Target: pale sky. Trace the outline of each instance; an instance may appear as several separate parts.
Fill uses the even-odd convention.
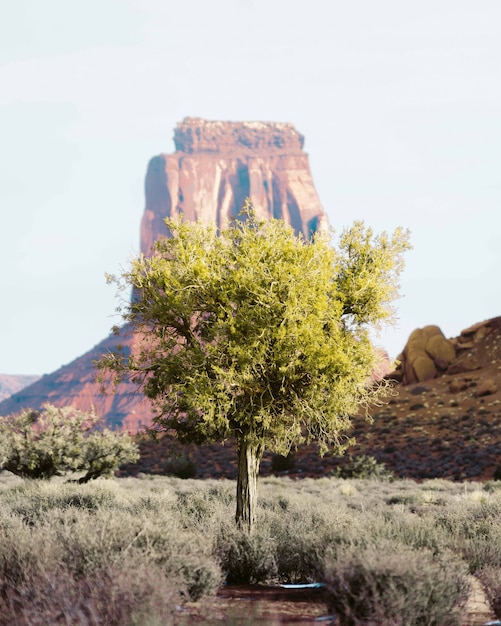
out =
[[[337,231],[361,218],[377,232],[401,225],[410,229],[414,250],[407,255],[395,328],[384,331],[377,341],[394,357],[402,350],[412,329],[435,323],[451,338],[469,325],[501,314],[501,288],[498,276],[501,258],[501,0],[210,0],[19,0],[0,3],[0,362],[1,374],[45,374],[77,358],[108,335],[110,327],[117,322],[115,291],[105,283],[104,272],[118,272],[139,250],[139,225],[144,207],[143,185],[148,161],[154,154],[173,152],[173,127],[187,115],[217,120],[291,122],[304,136],[315,186],[332,225]]]

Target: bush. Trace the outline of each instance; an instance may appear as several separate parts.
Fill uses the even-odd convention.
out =
[[[196,465],[193,460],[183,454],[174,454],[166,459],[162,465],[162,474],[174,476],[183,479],[195,478],[197,474],[197,470]]]
[[[374,457],[365,455],[353,457],[350,454],[349,461],[340,467],[338,467],[334,473],[335,477],[346,479],[350,478],[359,479],[375,479],[389,481],[394,480],[395,476],[391,471],[387,469],[383,463],[379,463]]]
[[[479,579],[483,586],[490,606],[496,618],[501,619],[501,567],[491,567],[489,566],[476,573],[477,578]]]
[[[275,547],[273,541],[266,532],[261,533],[257,532],[250,534],[245,531],[231,528],[221,529],[218,545],[218,550],[221,566],[226,575],[226,582],[232,584],[253,584],[269,582],[277,576],[277,567],[275,559]]]
[[[139,459],[138,448],[127,433],[113,432],[105,428],[98,430],[99,420],[94,411],[84,412],[72,407],[58,408],[47,403],[41,412],[26,410],[19,414],[0,417],[0,469],[5,469],[22,478],[45,479],[73,472],[86,472],[78,481],[84,483],[99,477],[111,477],[119,466]]]
[[[174,624],[179,601],[176,582],[164,576],[159,568],[132,563],[133,576],[130,569],[103,568],[89,576],[75,578],[63,567],[46,570],[41,574],[28,570],[22,581],[15,584],[8,578],[3,584],[0,599],[0,623],[18,626],[44,626],[48,624],[72,624],[76,626],[142,626],[146,624]]]
[[[447,626],[459,623],[460,609],[466,603],[469,587],[462,564],[455,558],[440,561],[428,551],[418,551],[388,542],[380,546],[341,550],[333,557],[327,558],[323,577],[328,591],[327,602],[339,619],[340,626],[357,626],[361,625],[382,626]]]
[[[274,472],[284,472],[293,470],[295,467],[296,461],[294,453],[291,452],[285,456],[280,454],[273,454],[271,461],[271,467]]]

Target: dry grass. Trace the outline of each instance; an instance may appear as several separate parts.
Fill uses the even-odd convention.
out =
[[[434,479],[419,484],[406,480],[391,482],[329,478],[295,481],[283,478],[270,478],[261,480],[258,528],[250,537],[234,528],[234,481],[202,481],[171,478],[130,478],[79,485],[56,482],[24,482],[0,473],[0,531],[4,539],[0,545],[0,624],[24,625],[41,623],[66,624],[175,624],[191,619],[185,608],[213,596],[223,580],[242,583],[308,582],[322,580],[332,589],[332,605],[341,619],[356,597],[358,606],[373,616],[373,624],[389,623],[381,612],[381,606],[392,606],[391,624],[446,624],[458,619],[464,599],[464,583],[470,573],[478,576],[486,587],[493,611],[499,616],[499,573],[501,566],[501,492],[497,484],[457,483]],[[419,608],[427,597],[425,618]],[[398,580],[398,585],[380,583]],[[372,589],[361,596],[360,589]]]

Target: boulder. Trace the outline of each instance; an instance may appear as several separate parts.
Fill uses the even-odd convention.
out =
[[[477,397],[481,397],[489,395],[496,394],[499,389],[498,383],[493,379],[484,379],[478,386],[475,391],[474,396]]]
[[[448,340],[440,333],[432,335],[428,340],[425,347],[425,351],[439,368],[444,370],[456,359],[456,351],[452,342]]]
[[[456,350],[453,342],[445,338],[440,328],[434,325],[430,325],[423,328],[417,329],[412,332],[402,353],[398,358],[400,364],[397,369],[396,378],[404,384],[408,384],[430,380],[436,377],[439,372],[443,372],[456,359]]]
[[[412,364],[416,380],[417,381],[421,382],[433,379],[437,375],[437,370],[434,363],[432,359],[427,356],[423,355],[419,355],[414,360]]]
[[[458,374],[473,371],[481,368],[481,365],[476,357],[470,354],[465,355],[460,357],[454,362],[450,365],[446,371],[447,374]]]

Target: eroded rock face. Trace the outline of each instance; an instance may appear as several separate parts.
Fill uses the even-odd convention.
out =
[[[101,394],[101,385],[96,380],[97,372],[93,364],[103,354],[116,349],[119,344],[123,345],[126,353],[133,349],[135,339],[125,326],[119,336],[111,335],[80,357],[52,373],[38,378],[34,383],[23,388],[0,403],[0,416],[16,413],[28,408],[39,410],[47,402],[59,407],[71,405],[81,410],[86,411],[94,407],[96,413],[104,419],[108,427],[136,432],[143,427],[151,424],[152,407],[142,394],[137,392],[135,385],[126,381],[118,384],[114,394],[111,383],[106,394]]]
[[[494,372],[493,381],[485,385],[485,393],[479,395],[489,395],[499,382],[501,362],[497,360],[498,345],[501,334],[501,317],[496,317],[476,324],[462,331],[457,338],[446,339],[439,327],[430,325],[412,332],[403,351],[397,358],[399,366],[388,376],[406,385],[432,380],[443,375],[455,375],[481,371],[488,373],[491,368]],[[458,380],[450,381],[451,392],[456,392],[469,387],[466,382]]]
[[[147,172],[145,185],[146,205],[141,225],[141,251],[147,256],[155,239],[168,234],[163,218],[183,215],[186,220],[214,223],[220,228],[226,227],[231,219],[239,214],[246,197],[250,197],[258,217],[265,219],[280,218],[306,237],[327,225],[327,220],[313,183],[307,154],[303,150],[304,139],[291,124],[264,122],[223,122],[209,121],[198,118],[187,118],[175,128],[174,137],[176,149],[174,154],[162,154],[151,159]]]
[[[246,197],[250,196],[258,216],[265,219],[282,218],[307,237],[314,231],[326,226],[327,220],[312,181],[307,155],[303,150],[304,138],[289,124],[250,122],[211,122],[195,118],[187,118],[176,127],[174,135],[176,150],[175,154],[155,156],[149,163],[145,184],[146,207],[141,226],[141,252],[148,254],[154,241],[168,232],[162,219],[168,216],[174,217],[182,213],[185,219],[216,223],[218,227],[224,228],[231,218],[238,215]],[[110,427],[124,428],[133,432],[151,423],[152,408],[132,384],[120,383],[114,391],[102,396],[93,364],[100,356],[120,343],[128,350],[133,349],[135,339],[122,330],[123,337],[110,336],[85,354],[53,373],[45,376],[0,403],[0,414],[14,413],[26,408],[40,409],[46,401],[58,406],[72,405],[86,411],[92,406]]]
[[[394,376],[404,384],[409,384],[434,379],[440,372],[444,372],[456,358],[456,350],[453,342],[445,338],[439,326],[430,325],[412,332],[402,353],[396,358],[400,363]]]

